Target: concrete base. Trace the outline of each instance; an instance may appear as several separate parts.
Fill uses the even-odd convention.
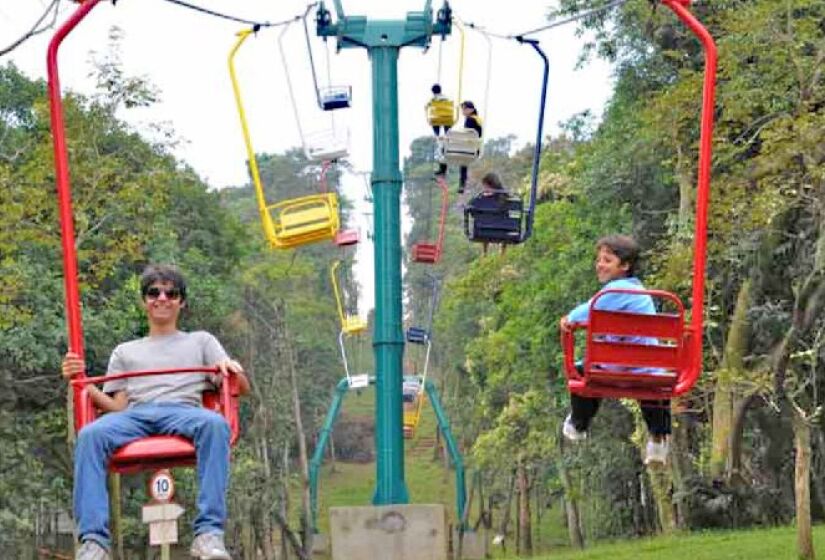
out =
[[[487,535],[486,531],[477,532],[473,531],[468,531],[463,534],[462,551],[462,560],[483,560],[488,558],[489,551]],[[453,545],[455,549],[458,545],[459,531],[453,530]]]
[[[443,505],[401,505],[330,508],[332,560],[365,560],[369,559],[394,560],[447,560],[447,534],[445,509]]]
[[[325,555],[329,553],[329,538],[326,534],[317,533],[313,536],[312,545],[312,555]]]

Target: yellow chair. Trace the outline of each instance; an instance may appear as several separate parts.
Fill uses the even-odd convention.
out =
[[[268,218],[271,223],[270,243],[277,248],[291,248],[327,239],[333,239],[338,231],[339,225],[338,199],[336,193],[325,193],[286,200],[269,206],[264,219]],[[270,229],[265,226],[266,231]]]
[[[444,126],[451,127],[455,122],[455,109],[452,100],[446,99],[433,99],[429,101],[426,108],[428,121],[431,126]]]
[[[283,249],[289,249],[335,237],[339,228],[338,199],[335,193],[318,194],[285,200],[275,204],[268,205],[265,196],[250,135],[234,65],[234,58],[241,45],[254,31],[245,30],[238,33],[238,39],[231,50],[228,61],[230,76],[239,115],[258,206],[265,234],[272,247]]]
[[[367,322],[357,315],[348,315],[345,313],[344,304],[339,285],[337,274],[337,270],[340,265],[340,261],[335,261],[332,266],[330,272],[331,279],[333,286],[337,304],[337,309],[341,326],[342,333],[349,335],[355,335],[364,332],[367,328]]]

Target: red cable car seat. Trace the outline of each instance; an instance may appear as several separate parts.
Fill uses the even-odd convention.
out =
[[[637,399],[669,399],[689,391],[697,380],[700,365],[696,357],[691,355],[691,329],[685,326],[683,305],[677,296],[660,290],[635,290],[613,289],[598,293],[591,301],[588,322],[572,324],[569,332],[562,332],[561,338],[564,355],[564,366],[569,392],[584,397],[632,398]],[[624,293],[646,295],[667,303],[676,310],[672,313],[641,314],[597,309],[595,304],[609,293]],[[575,359],[575,334],[577,330],[585,330],[585,350],[583,363],[578,368]]]
[[[196,451],[191,441],[181,436],[156,435],[138,439],[127,444],[117,450],[110,459],[109,471],[119,473],[132,473],[141,471],[192,465],[196,464]],[[79,395],[81,406],[75,415],[75,425],[77,431],[94,421],[97,415],[85,386],[92,383],[101,383],[110,380],[179,373],[217,373],[217,369],[210,367],[196,367],[165,370],[130,372],[90,378],[77,379],[72,381],[74,389]],[[230,428],[230,445],[234,446],[240,434],[237,378],[231,374],[222,384],[219,391],[204,391],[203,396],[203,406],[224,416]]]
[[[442,254],[445,235],[446,222],[449,200],[449,188],[444,177],[440,175],[436,177],[436,181],[441,191],[441,205],[440,209],[438,237],[435,243],[429,242],[421,242],[415,243],[412,247],[411,255],[414,262],[429,264],[436,264],[440,259]]]

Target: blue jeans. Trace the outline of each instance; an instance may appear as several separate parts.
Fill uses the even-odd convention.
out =
[[[117,449],[134,440],[150,435],[178,435],[191,439],[196,447],[199,491],[197,502],[198,513],[194,523],[195,534],[217,532],[222,534],[226,515],[225,499],[229,476],[230,438],[229,426],[222,416],[212,411],[191,405],[171,403],[137,405],[120,412],[106,414],[82,429],[79,433],[75,453],[74,508],[80,540],[93,540],[110,549],[111,540],[108,527],[109,505],[106,480],[109,458]]]

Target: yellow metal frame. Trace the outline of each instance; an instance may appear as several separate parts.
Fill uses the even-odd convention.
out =
[[[248,29],[237,33],[238,38],[231,50],[228,59],[229,72],[239,115],[251,173],[264,232],[271,245],[276,248],[285,249],[334,238],[340,226],[339,219],[337,194],[329,193],[290,199],[271,205],[267,204],[253,147],[234,64],[234,59],[241,45],[255,31]]]
[[[367,322],[362,319],[357,315],[346,315],[344,308],[344,304],[337,276],[337,271],[340,264],[340,260],[336,260],[333,264],[330,270],[331,281],[333,286],[337,304],[337,308],[342,332],[348,335],[355,335],[364,332],[367,328]]]

